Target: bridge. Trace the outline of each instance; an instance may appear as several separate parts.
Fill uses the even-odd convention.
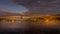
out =
[[[37,14],[39,15],[35,14],[33,15],[10,15],[6,16],[8,15],[2,16],[0,16],[0,21],[5,22],[9,22],[7,21],[14,23],[12,22],[18,21],[22,21],[26,20],[30,18],[34,18],[35,21],[37,20],[35,18],[37,18],[41,20],[45,19],[44,20],[46,21],[43,22],[49,22],[49,20],[54,20],[52,21],[56,20],[56,18],[59,18],[60,20],[60,16],[48,15],[41,15]],[[58,21],[59,20],[57,20],[57,21]]]

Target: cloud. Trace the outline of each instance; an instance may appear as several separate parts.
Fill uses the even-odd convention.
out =
[[[30,14],[28,13],[33,14],[53,14],[60,13],[60,1],[59,3],[60,0],[13,0],[11,1],[19,5],[22,5],[28,8],[30,10],[27,12],[26,13]]]
[[[0,5],[0,11],[8,11],[9,13],[10,9],[2,5]]]
[[[13,12],[8,8],[4,6],[0,5],[0,16],[3,15],[14,15],[16,13]]]

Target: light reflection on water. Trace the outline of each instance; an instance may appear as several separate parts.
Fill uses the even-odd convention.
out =
[[[15,21],[14,23],[10,22],[11,23],[7,22],[9,23],[0,23],[0,27],[4,29],[26,29],[30,27],[30,26],[34,28],[46,28],[46,29],[50,28],[55,29],[55,28],[60,29],[60,23],[59,22],[51,23],[38,22],[36,23],[29,21],[21,21],[23,22],[19,21]]]
[[[22,22],[22,23],[19,21],[14,21],[16,22],[11,23],[13,22],[8,22],[0,23],[1,28],[2,28],[6,29],[4,28],[9,29],[7,28],[13,29],[17,29],[21,28],[20,29],[29,27],[27,26],[27,22]]]

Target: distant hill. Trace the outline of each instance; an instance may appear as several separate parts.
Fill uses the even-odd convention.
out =
[[[22,15],[18,13],[7,12],[5,11],[0,11],[0,16],[11,15]]]

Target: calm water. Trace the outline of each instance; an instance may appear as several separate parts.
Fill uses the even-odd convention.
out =
[[[27,30],[31,28],[36,29],[34,28],[39,29],[46,29],[44,30],[52,29],[56,29],[60,30],[60,23],[56,22],[57,23],[48,23],[38,22],[34,23],[36,22],[26,21],[21,21],[23,22],[19,21],[14,21],[16,22],[11,23],[13,22],[4,22],[0,23],[0,28],[7,30],[10,30],[8,31],[17,29],[26,30]]]

